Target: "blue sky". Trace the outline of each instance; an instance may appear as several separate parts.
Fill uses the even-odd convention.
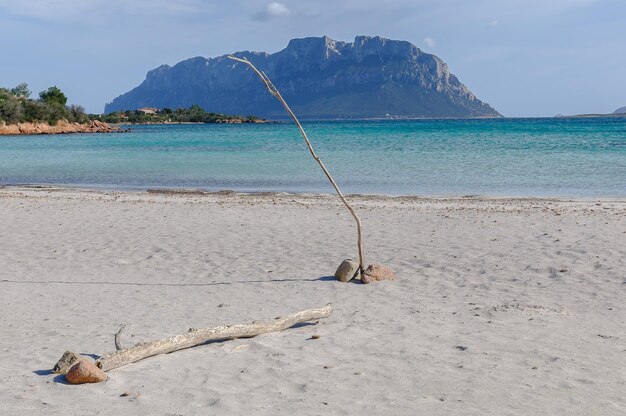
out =
[[[82,104],[91,112],[101,112],[106,102],[136,86],[143,80],[147,71],[165,63],[170,65],[194,56],[212,57],[242,50],[275,52],[285,47],[290,38],[327,35],[337,40],[352,41],[356,35],[374,35],[410,41],[425,51],[440,56],[455,74],[479,97],[507,116],[547,116],[596,112],[610,112],[626,104],[626,1],[620,0],[326,0],[282,0],[277,2],[250,0],[211,1],[207,0],[0,0],[0,35],[3,59],[0,68],[0,86],[11,87],[27,81],[35,93],[53,85],[59,86],[73,103]]]

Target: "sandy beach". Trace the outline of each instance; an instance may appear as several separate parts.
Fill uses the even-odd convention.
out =
[[[356,256],[354,222],[334,196],[279,194],[182,194],[6,187],[0,189],[0,312],[3,318],[0,345],[0,413],[10,415],[76,414],[85,415],[316,415],[626,415],[626,199],[591,200],[482,198],[439,198],[351,196],[363,220],[366,263],[384,263],[396,272],[397,280],[371,284],[341,283],[331,277],[342,259]],[[126,345],[162,338],[196,328],[268,319],[331,302],[333,315],[317,323],[253,338],[214,343],[148,359],[110,372],[106,383],[71,386],[49,371],[66,349],[95,356],[115,350],[113,334],[128,323],[121,341]]]

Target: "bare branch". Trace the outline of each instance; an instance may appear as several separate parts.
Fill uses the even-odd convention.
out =
[[[357,226],[358,240],[357,244],[358,246],[359,264],[360,274],[362,277],[365,270],[364,265],[362,243],[362,230],[361,219],[349,203],[343,194],[333,178],[321,160],[316,154],[308,137],[302,126],[297,118],[278,90],[264,72],[259,71],[247,58],[240,58],[230,55],[228,58],[245,64],[251,68],[258,76],[262,81],[270,94],[277,98],[294,121],[303,137],[311,155],[319,165],[341,200],[353,217]]]

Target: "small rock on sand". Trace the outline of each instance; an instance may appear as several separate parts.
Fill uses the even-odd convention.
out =
[[[82,359],[80,355],[70,351],[66,351],[61,358],[55,365],[52,370],[53,373],[60,374],[66,374],[72,366]]]
[[[359,270],[359,264],[357,261],[350,259],[345,259],[340,265],[336,271],[334,275],[336,279],[342,282],[347,282],[353,279],[356,275]]]
[[[385,266],[381,265],[373,264],[375,265],[369,265],[365,271],[361,279],[363,283],[371,283],[376,281],[385,280],[394,280],[395,276],[394,272],[389,268]]]
[[[99,368],[93,363],[87,360],[81,359],[74,366],[73,365],[65,376],[68,383],[73,384],[98,383],[101,382],[106,381],[108,378],[107,374]]]

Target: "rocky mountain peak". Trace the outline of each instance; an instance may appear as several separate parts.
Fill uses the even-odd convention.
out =
[[[345,42],[338,42],[326,36],[321,37],[311,37],[295,39],[290,40],[287,47],[279,53],[284,52],[288,54],[293,59],[311,59],[315,60],[324,59],[328,59],[333,56],[340,55]]]
[[[303,118],[453,117],[499,117],[498,112],[475,97],[448,69],[447,65],[437,56],[423,52],[410,42],[386,39],[378,36],[357,36],[352,43],[335,40],[327,36],[292,39],[284,50],[271,54],[260,52],[236,52],[236,56],[245,57],[267,73],[297,114]],[[105,112],[133,109],[144,107],[175,108],[199,104],[207,111],[234,114],[253,114],[266,118],[280,119],[286,116],[278,103],[265,91],[249,68],[221,56],[216,58],[190,58],[171,67],[164,65],[149,72],[145,81],[135,89],[116,98],[105,107]]]

